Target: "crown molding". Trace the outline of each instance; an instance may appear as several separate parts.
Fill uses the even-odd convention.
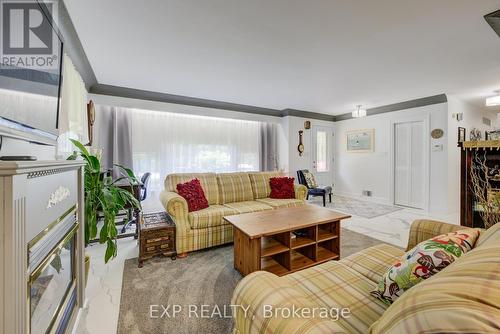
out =
[[[280,110],[253,106],[213,100],[177,95],[130,88],[118,86],[98,84],[91,87],[89,92],[93,94],[105,95],[151,101],[178,104],[209,108],[226,110],[249,113],[270,116],[281,117],[282,110]]]
[[[367,109],[367,117],[375,115],[409,109],[421,107],[431,105],[443,103],[448,102],[446,94],[440,94],[437,95],[416,99],[387,105],[369,109]],[[341,121],[345,120],[352,119],[352,113],[348,113],[335,116],[335,121]]]

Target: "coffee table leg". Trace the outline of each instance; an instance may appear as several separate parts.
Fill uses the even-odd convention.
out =
[[[256,271],[260,270],[260,238],[256,238],[252,239],[247,235],[238,229],[233,226],[234,244],[234,267],[244,276]]]
[[[239,271],[242,275],[245,275],[243,268],[243,261],[244,251],[242,242],[243,234],[241,231],[233,226],[234,251],[234,268]]]

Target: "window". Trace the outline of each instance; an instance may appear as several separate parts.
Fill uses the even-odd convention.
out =
[[[329,172],[328,153],[328,132],[320,130],[316,131],[316,172]]]
[[[133,109],[125,111],[130,119],[130,133],[134,170],[138,175],[148,172],[152,173],[150,185],[150,190],[158,192],[163,190],[163,181],[166,175],[172,173],[195,172],[216,172],[254,171],[259,170],[259,146],[260,122],[228,119]]]

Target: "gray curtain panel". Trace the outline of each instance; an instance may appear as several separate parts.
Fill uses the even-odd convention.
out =
[[[260,171],[273,171],[277,170],[279,165],[278,156],[278,128],[277,124],[271,123],[260,123]]]
[[[102,154],[101,163],[103,168],[109,169],[113,168],[113,179],[120,176],[118,168],[114,167],[115,163],[133,169],[131,131],[131,118],[128,110],[124,108],[96,105],[96,118],[94,126],[94,135],[95,137],[92,149],[102,149]]]

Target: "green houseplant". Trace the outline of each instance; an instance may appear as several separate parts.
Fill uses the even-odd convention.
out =
[[[96,156],[90,154],[83,144],[76,140],[70,140],[78,150],[67,159],[74,160],[80,155],[86,163],[84,170],[85,214],[85,243],[86,245],[97,236],[97,212],[102,212],[104,218],[102,227],[99,233],[99,242],[102,244],[106,243],[106,250],[104,258],[106,263],[117,255],[117,230],[115,224],[115,218],[119,211],[123,210],[127,204],[139,209],[140,203],[131,192],[116,186],[116,182],[126,179],[132,185],[138,183],[137,179],[131,170],[119,165],[115,165],[120,169],[122,176],[113,182],[110,177],[103,177],[101,174],[101,164],[99,160]]]

